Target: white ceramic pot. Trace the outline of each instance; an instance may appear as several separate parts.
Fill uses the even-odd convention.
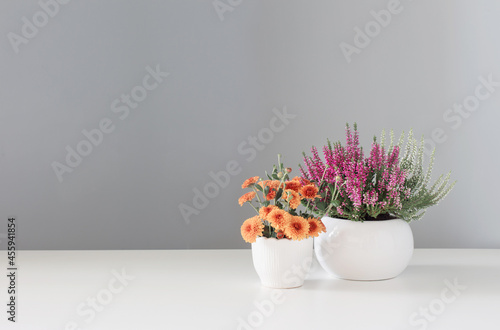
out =
[[[358,222],[342,219],[323,217],[322,220],[326,227],[326,232],[319,235],[315,240],[314,244],[315,254],[322,267],[329,273],[339,278],[351,280],[380,280],[393,278],[399,275],[408,265],[413,253],[414,245],[412,232],[408,223],[400,219]]]
[[[313,237],[297,241],[286,239],[281,239],[258,237],[255,243],[252,243],[252,254],[254,266],[263,286],[274,288],[292,288],[302,286],[305,278],[310,270],[313,258]]]

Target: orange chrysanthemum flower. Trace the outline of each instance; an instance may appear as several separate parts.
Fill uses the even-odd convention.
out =
[[[249,243],[253,243],[255,242],[257,237],[262,235],[263,229],[264,229],[264,225],[260,219],[258,215],[248,219],[244,221],[243,225],[241,227],[241,234],[244,240]]]
[[[312,218],[307,219],[307,221],[309,224],[309,229],[308,236],[311,236],[318,237],[320,232],[326,232],[326,229],[324,225],[319,219],[314,218],[310,217]]]
[[[299,194],[293,190],[285,190],[285,191],[282,196],[282,198],[288,201],[290,206],[292,209],[296,209],[300,204],[301,200],[301,198]],[[291,196],[291,200],[290,198]]]
[[[277,239],[281,239],[285,238],[284,234],[282,230],[280,230],[276,232],[276,237]]]
[[[256,195],[256,193],[252,191],[253,192],[250,192],[246,193],[239,198],[239,205],[241,206],[245,203],[251,201]]]
[[[315,185],[311,184],[309,184],[304,186],[300,189],[300,193],[304,198],[309,199],[313,199],[321,196],[317,195],[318,191],[318,189]]]
[[[273,188],[277,189],[280,184],[280,181],[276,180],[264,180],[258,183],[262,188],[266,188],[264,187],[269,186],[271,188]]]
[[[249,187],[249,186],[254,184],[258,181],[259,177],[260,176],[254,176],[256,177],[252,177],[244,181],[244,182],[241,187],[244,189],[245,188]]]
[[[292,180],[292,181],[296,181],[300,183],[301,183],[302,186],[311,184],[311,181],[301,177],[295,176]]]
[[[268,182],[269,184],[270,180],[263,180],[259,182],[258,181],[258,185],[259,185],[263,188],[268,185]]]
[[[284,229],[285,235],[293,240],[300,240],[304,239],[308,237],[309,229],[309,224],[307,220],[299,216],[293,216],[291,220]]]
[[[292,217],[289,213],[283,210],[277,208],[277,209],[272,210],[268,215],[267,219],[276,230],[280,230],[284,229],[287,225],[289,221],[291,221]]]
[[[260,208],[259,211],[259,215],[262,219],[267,220],[267,218],[270,212],[275,209],[278,209],[277,206],[273,205],[268,205],[270,206],[265,206]]]
[[[276,194],[276,190],[272,189],[271,188],[269,192],[266,196],[266,199],[269,200],[271,200],[275,198]]]
[[[277,191],[281,184],[281,182],[277,180],[273,180],[268,183],[269,187],[275,189],[275,191],[276,189]]]
[[[266,195],[266,199],[269,200],[275,199],[276,193],[280,185],[280,181],[276,180],[265,180],[258,183],[264,190],[265,187],[269,187],[270,188],[268,194]]]
[[[301,187],[300,181],[294,180],[290,181],[287,181],[285,184],[285,189],[289,189],[295,191],[295,192],[299,192],[299,190]]]
[[[318,224],[321,228],[321,231],[320,229],[319,233],[326,232],[326,227],[322,221],[318,219]]]

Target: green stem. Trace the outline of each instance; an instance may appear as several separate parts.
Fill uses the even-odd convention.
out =
[[[327,166],[326,166],[324,171],[322,175],[321,181],[323,181],[325,175],[327,170],[328,169],[330,165],[328,163]]]
[[[326,214],[328,216],[330,211],[333,206],[333,204],[330,204],[328,208],[327,209],[324,214]]]
[[[261,204],[262,206],[262,203],[258,194],[257,188],[256,190],[255,187],[252,187],[254,191],[256,194],[257,199],[260,205]]]
[[[309,210],[309,206],[311,202],[312,199],[309,199],[306,207],[306,210]]]
[[[259,216],[259,212],[255,206],[249,202],[250,206],[252,206],[252,207],[256,212]]]

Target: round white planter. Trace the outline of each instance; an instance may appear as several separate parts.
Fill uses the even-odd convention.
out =
[[[254,266],[263,286],[274,288],[292,288],[302,286],[305,278],[309,272],[312,264],[313,256],[313,237],[299,241],[295,241],[287,239],[281,239],[258,237],[255,243],[252,243],[252,254]]]
[[[326,232],[319,235],[315,240],[314,244],[315,254],[321,266],[329,273],[339,278],[351,280],[379,280],[388,279],[398,276],[408,265],[413,253],[414,245],[412,232],[408,223],[400,219],[358,222],[342,219],[323,217],[322,220],[326,227]]]

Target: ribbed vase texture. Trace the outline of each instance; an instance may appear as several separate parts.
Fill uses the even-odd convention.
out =
[[[255,243],[252,243],[252,254],[254,266],[263,286],[274,288],[290,288],[302,286],[305,278],[310,270],[313,258],[313,237],[299,241],[295,241],[286,239],[281,239],[258,237]]]

